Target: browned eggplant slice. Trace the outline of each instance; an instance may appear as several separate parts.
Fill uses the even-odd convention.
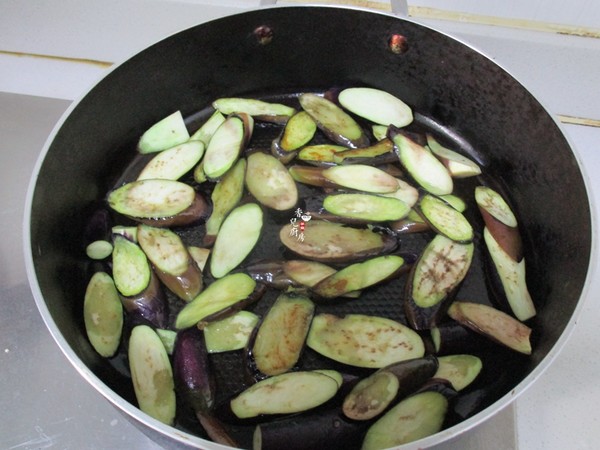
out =
[[[338,151],[332,154],[332,161],[338,164],[357,163],[361,161],[366,161],[370,162],[381,161],[381,157],[385,155],[391,156],[390,160],[385,161],[394,162],[398,161],[397,155],[394,152],[394,144],[390,139],[385,138],[368,147],[349,149],[345,149],[342,151]]]
[[[413,393],[435,374],[438,367],[437,357],[429,356],[398,362],[380,369],[357,383],[345,398],[343,404],[343,412],[349,418],[355,420],[370,420],[384,412],[390,404]]]
[[[107,198],[109,206],[116,211],[126,216],[136,218],[168,218],[181,213],[192,205],[197,194],[192,187],[182,182],[170,180],[156,180],[142,180],[129,183],[112,191]]]
[[[328,299],[339,297],[351,292],[362,290],[369,287],[391,278],[401,272],[405,265],[405,261],[402,257],[395,255],[384,255],[369,259],[365,261],[349,265],[324,279],[312,287],[312,291],[319,296]]]
[[[227,116],[231,114],[245,113],[259,120],[271,122],[279,124],[285,124],[296,112],[295,108],[279,103],[268,102],[256,99],[234,97],[218,98],[212,104],[214,108]]]
[[[103,357],[112,357],[116,352],[120,343],[123,327],[123,307],[112,277],[104,272],[96,272],[90,280],[87,286],[84,298],[83,313],[86,334],[93,348]]]
[[[344,108],[353,113],[376,124],[387,126],[391,124],[397,127],[403,127],[409,124],[413,121],[412,109],[408,105],[398,98],[388,92],[378,89],[366,87],[353,87],[342,90],[338,96],[338,101]]]
[[[280,211],[288,210],[294,207],[298,201],[298,192],[295,181],[286,168],[278,159],[271,155],[260,152],[255,152],[248,156],[247,161],[247,168],[245,178],[245,183],[248,190],[256,199],[260,203],[266,207]]]
[[[317,129],[316,123],[306,111],[299,111],[288,120],[278,141],[278,145],[283,151],[288,152],[297,150],[306,145],[313,137]]]
[[[399,220],[407,216],[411,209],[409,205],[402,201],[391,197],[385,197],[371,194],[353,193],[340,193],[326,196],[323,201],[323,208],[327,211],[337,216],[369,222],[381,222]]]
[[[426,221],[434,231],[445,236],[454,241],[461,243],[467,243],[472,241],[474,236],[474,231],[472,226],[462,213],[449,204],[444,200],[431,194],[425,194],[419,201],[416,208],[419,213]]]
[[[333,144],[314,144],[316,145],[306,146],[299,151],[297,156],[300,161],[316,164],[332,164],[336,162],[335,158],[335,154],[342,153],[347,150],[347,147]]]
[[[369,368],[380,368],[399,361],[422,357],[425,351],[423,340],[415,331],[400,323],[384,317],[350,314],[342,318],[331,314],[321,313],[314,316],[307,340],[307,345],[322,355],[339,362],[353,366]]]
[[[433,391],[426,391],[408,397],[401,401],[373,424],[366,433],[362,446],[362,450],[370,450],[390,448],[409,443],[434,434],[441,430],[448,410],[449,403],[447,398],[443,394]]]
[[[211,214],[206,221],[206,232],[202,242],[206,246],[212,246],[223,222],[225,218],[238,204],[242,198],[244,191],[244,183],[247,164],[246,159],[240,158],[237,162],[219,181],[215,186],[211,195],[211,199],[213,206]]]
[[[177,180],[194,168],[203,156],[205,148],[204,144],[200,141],[188,141],[184,143],[160,152],[148,162],[137,177],[138,180],[151,179],[160,179]]]
[[[182,309],[177,316],[175,326],[178,329],[184,329],[195,325],[199,322],[208,317],[224,310],[228,310],[241,303],[246,304],[245,302],[254,292],[257,284],[251,277],[244,273],[234,273],[226,276],[217,280],[209,285],[193,300]],[[231,314],[237,311],[232,310]]]
[[[334,397],[340,387],[334,378],[317,371],[298,371],[276,375],[257,382],[231,400],[230,407],[235,416],[241,419],[245,419],[265,415],[279,415],[296,413],[309,410],[317,407]]]
[[[426,136],[428,147],[437,158],[445,165],[452,177],[457,178],[463,178],[475,176],[481,174],[481,169],[478,164],[465,156],[459,153],[442,146],[429,132]]]
[[[284,225],[280,232],[280,240],[288,249],[297,254],[312,260],[326,263],[359,261],[373,256],[391,252],[396,248],[397,242],[395,238],[386,234],[377,233],[366,228],[357,228],[347,227],[340,224],[315,220],[311,220],[305,224],[304,235],[300,236],[293,224]]]
[[[322,175],[327,179],[334,183],[338,186],[365,192],[380,194],[391,193],[396,192],[398,188],[398,182],[395,177],[378,168],[372,166],[361,164],[354,164],[356,165],[334,166],[323,170]]]
[[[348,114],[341,108],[331,101],[316,94],[306,93],[299,96],[300,105],[314,120],[321,131],[334,142],[341,145],[353,148],[367,146],[369,143],[368,138],[358,123]]]
[[[257,379],[280,374],[291,370],[297,363],[304,348],[306,338],[314,313],[315,307],[313,302],[307,296],[289,293],[282,293],[277,298],[257,328],[255,334],[250,340],[247,355],[248,360],[247,364],[252,376]]]
[[[190,136],[182,116],[181,111],[175,111],[154,124],[143,133],[138,143],[138,151],[144,154],[158,152],[175,146],[187,141]]]
[[[454,185],[451,175],[446,168],[433,154],[430,150],[417,143],[401,132],[396,131],[391,133],[391,137],[396,147],[401,164],[411,176],[422,188],[435,195],[444,195],[452,193]]]
[[[511,316],[499,310],[487,305],[469,302],[459,301],[454,301],[448,310],[448,314],[451,318],[485,336],[518,352],[528,355],[532,353],[532,348],[530,338],[532,329]]]
[[[137,325],[132,329],[128,347],[128,359],[135,395],[140,409],[152,417],[168,425],[173,424],[176,412],[176,399],[172,369],[169,357],[160,338],[153,329],[146,325]]]
[[[205,175],[210,179],[217,179],[224,175],[237,161],[246,145],[251,137],[253,129],[253,121],[252,117],[246,114],[241,113],[229,116],[216,130],[206,148],[203,163],[203,170]]]
[[[214,244],[209,262],[210,266],[210,271],[213,277],[220,278],[226,275],[239,265],[250,253],[257,243],[263,228],[263,212],[260,206],[255,203],[247,203],[233,209],[223,222]]]
[[[437,325],[443,316],[448,305],[453,298],[459,285],[461,284],[469,269],[473,258],[474,244],[461,244],[453,241],[441,235],[436,235],[426,247],[414,266],[410,274],[406,289],[404,308],[409,324],[416,330],[429,329]]]
[[[137,237],[140,246],[154,267],[156,274],[166,287],[184,301],[189,302],[199,294],[203,287],[203,281],[202,272],[191,256],[178,234],[167,228],[158,228],[140,224],[138,228]]]

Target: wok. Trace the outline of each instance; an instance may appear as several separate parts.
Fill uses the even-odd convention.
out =
[[[293,98],[296,93],[346,85],[361,85],[384,89],[409,103],[419,120],[477,160],[499,185],[505,188],[520,220],[528,266],[528,282],[539,311],[532,325],[535,331],[533,356],[520,359],[470,419],[414,444],[421,448],[440,443],[468,430],[499,411],[535,381],[556,356],[573,327],[585,287],[592,258],[592,221],[588,194],[578,161],[558,124],[526,88],[490,59],[468,46],[433,29],[393,15],[352,8],[303,6],[270,8],[242,13],[205,23],[166,38],[119,65],[69,109],[49,139],[39,159],[30,185],[25,223],[25,243],[29,279],[39,310],[58,345],[85,379],[144,431],[165,445],[219,448],[194,434],[200,431],[190,424],[181,424],[176,428],[165,426],[138,410],[123,361],[109,362],[95,354],[86,337],[82,317],[83,294],[89,277],[81,241],[89,206],[104,198],[130,162],[137,139],[145,129],[172,111],[181,110],[191,127],[198,124],[211,100],[224,96],[247,96]],[[464,298],[484,298],[487,294],[479,281],[465,286]]]

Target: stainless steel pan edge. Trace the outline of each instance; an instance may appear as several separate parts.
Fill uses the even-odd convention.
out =
[[[89,92],[71,106],[49,137],[36,164],[29,187],[26,202],[24,224],[24,246],[26,258],[26,268],[31,288],[38,308],[53,337],[67,358],[79,373],[110,402],[140,425],[141,429],[158,442],[173,448],[174,442],[183,447],[187,446],[210,449],[222,449],[226,448],[164,425],[142,413],[134,406],[113,391],[83,362],[80,357],[71,347],[72,343],[67,340],[47,304],[38,279],[39,273],[35,260],[43,255],[44,249],[38,248],[31,235],[34,199],[38,177],[53,143],[61,129],[88,94]],[[570,336],[584,303],[580,300],[559,337],[541,361],[516,387],[485,410],[456,426],[435,435],[401,448],[422,448],[432,446],[449,440],[471,429],[487,419],[509,404],[539,378],[556,357]],[[596,271],[597,251],[596,237],[592,234],[590,261],[585,282],[580,297],[585,300],[589,289],[589,281]],[[591,229],[596,230],[595,211],[591,215]],[[118,72],[127,61],[113,68],[109,73]],[[362,11],[362,8],[333,8]],[[589,197],[587,201],[591,212],[593,203]],[[292,8],[280,5],[271,8],[282,9]],[[587,177],[578,159],[580,171]],[[312,5],[294,8],[314,8]],[[374,13],[369,10],[370,14],[389,15],[384,13]],[[94,91],[95,87],[89,90]]]

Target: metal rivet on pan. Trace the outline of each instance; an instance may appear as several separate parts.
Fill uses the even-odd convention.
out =
[[[263,25],[256,28],[253,33],[257,40],[260,45],[265,45],[269,44],[272,40],[273,36],[273,30],[269,26]]]
[[[408,42],[405,36],[398,34],[393,34],[388,41],[388,45],[391,51],[396,54],[401,54],[405,53],[408,49]]]

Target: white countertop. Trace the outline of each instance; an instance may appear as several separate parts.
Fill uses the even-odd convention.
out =
[[[0,5],[0,182],[1,201],[0,222],[5,238],[0,243],[0,358],[0,404],[4,413],[0,425],[0,447],[8,449],[71,448],[113,448],[144,449],[159,448],[84,382],[67,361],[49,335],[37,311],[25,275],[21,244],[21,224],[26,186],[39,151],[62,113],[107,71],[112,63],[121,61],[162,37],[209,19],[243,10],[236,1],[222,2],[220,6],[207,6],[196,2],[125,0],[120,1],[40,0],[26,7],[20,2],[3,1]],[[589,287],[578,322],[566,346],[546,372],[509,408],[453,443],[440,447],[445,450],[487,448],[494,441],[494,448],[545,449],[597,449],[600,438],[600,387],[595,379],[600,372],[600,336],[596,329],[600,316],[600,281],[593,279]],[[563,128],[588,176],[592,197],[600,199],[600,179],[594,175],[600,167],[600,91],[596,82],[600,69],[600,39],[440,20],[436,21],[415,18],[476,46],[522,82],[548,109],[565,123]],[[592,126],[575,125],[576,118],[591,119]]]

